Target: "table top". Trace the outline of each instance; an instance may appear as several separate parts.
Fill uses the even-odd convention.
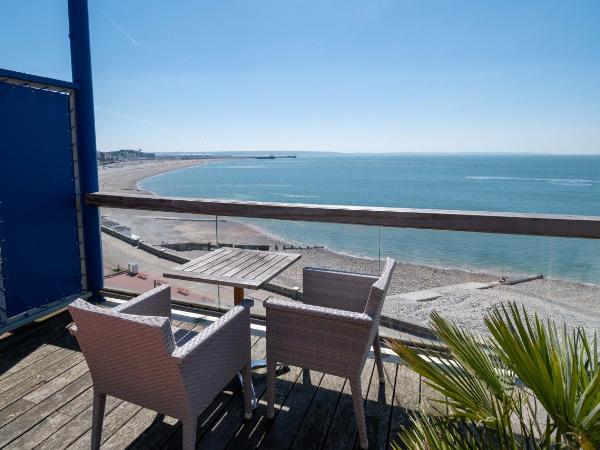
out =
[[[164,277],[215,284],[219,284],[242,288],[257,289],[283,271],[301,257],[301,255],[289,253],[240,249],[225,247],[208,253],[183,265],[176,267],[172,271],[164,273]]]

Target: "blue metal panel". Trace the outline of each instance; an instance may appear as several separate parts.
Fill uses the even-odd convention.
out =
[[[79,87],[75,100],[75,107],[77,119],[77,128],[79,163],[80,170],[79,175],[82,196],[83,194],[99,191],[96,149],[95,120],[94,113],[92,74],[89,30],[88,7],[87,0],[69,0],[68,4],[72,75],[73,80]],[[83,219],[85,243],[87,280],[89,291],[98,292],[103,286],[102,246],[100,233],[99,212],[97,206],[93,205],[83,204]]]
[[[81,276],[75,201],[75,192],[69,111],[69,97],[63,94],[0,82],[0,246],[6,315],[9,319],[32,309],[81,292]]]
[[[19,72],[9,70],[0,68],[0,81],[4,78],[10,78],[20,80],[24,83],[30,82],[39,84],[46,85],[58,88],[73,89],[78,89],[78,85],[76,83],[45,77]]]

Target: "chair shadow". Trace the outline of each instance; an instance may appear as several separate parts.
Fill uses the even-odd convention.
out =
[[[79,351],[79,347],[75,338],[68,333],[67,326],[72,322],[68,312],[63,312],[44,321],[31,323],[20,328],[12,332],[12,334],[0,340],[0,375],[2,375],[27,358],[32,358],[32,364],[35,364],[36,359],[34,354],[44,346],[49,344],[55,347]],[[47,354],[41,355],[40,359],[44,357],[52,358],[52,352],[48,352]]]
[[[253,380],[260,396],[258,404],[251,419],[247,421],[243,419],[243,395],[239,382],[235,377],[225,389],[233,394],[226,408],[218,412],[217,417],[211,417],[209,422],[205,421],[211,414],[216,405],[211,404],[199,420],[199,431],[204,422],[203,435],[198,445],[201,449],[205,438],[214,439],[210,434],[215,432],[224,443],[231,441],[230,445],[243,442],[252,445],[259,443],[268,434],[288,436],[282,446],[288,446],[290,428],[299,434],[305,424],[325,430],[328,436],[314,436],[326,443],[335,443],[336,448],[354,449],[357,445],[357,431],[351,394],[319,386],[319,381],[307,370],[303,370],[296,383],[278,378],[276,385],[276,419],[267,419],[264,387],[266,382],[266,374],[262,371],[253,375]],[[389,405],[389,389],[386,397],[386,385],[377,383],[375,376],[376,400],[369,399],[365,400],[366,423],[371,448],[389,449],[392,440],[398,442],[397,435],[401,430],[410,425],[409,414],[417,411],[398,404]],[[166,424],[159,415],[131,446],[136,448],[143,447],[146,442],[155,440],[150,435],[154,433],[160,436],[171,435],[170,439],[181,440],[181,432],[178,424]],[[237,422],[222,425],[222,419],[228,416],[236,417]],[[290,371],[287,366],[278,366],[278,377]],[[305,390],[306,395],[290,395],[293,389]],[[320,401],[315,402],[314,396],[318,388]],[[396,424],[396,429],[389,428],[391,423]],[[268,444],[277,446],[278,442]]]

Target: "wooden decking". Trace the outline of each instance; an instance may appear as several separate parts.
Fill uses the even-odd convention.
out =
[[[61,313],[41,323],[32,325],[0,341],[0,448],[86,449],[90,446],[91,408],[92,402],[91,379],[84,359],[75,340],[64,328],[70,321],[68,313]],[[233,380],[199,418],[197,439],[199,448],[208,449],[269,448],[286,449],[332,448],[341,449],[357,448],[357,437],[349,385],[344,379],[312,371],[306,372],[291,366],[288,371],[282,371],[277,377],[276,400],[277,407],[275,419],[266,420],[264,398],[266,376],[263,369],[255,371],[253,377],[257,394],[262,399],[251,420],[244,420],[241,389],[238,380]],[[385,361],[386,381],[385,386],[379,385],[373,360],[369,358],[363,372],[363,384],[370,449],[386,448],[399,430],[408,423],[407,411],[416,408],[428,398],[428,389],[415,373],[390,361]],[[103,448],[181,448],[181,426],[175,419],[158,417],[154,412],[109,396],[107,403],[103,431]],[[253,336],[252,358],[260,358],[265,356],[265,338],[258,334]],[[175,322],[177,327],[198,330],[206,324]]]

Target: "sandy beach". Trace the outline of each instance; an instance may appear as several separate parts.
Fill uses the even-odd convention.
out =
[[[426,325],[431,311],[436,310],[460,324],[474,330],[484,331],[483,314],[502,302],[515,301],[523,304],[529,311],[538,313],[542,317],[566,322],[571,326],[584,326],[590,331],[600,330],[600,286],[567,281],[542,279],[511,285],[496,285],[501,278],[518,278],[529,274],[492,273],[433,267],[399,262],[383,314],[400,320]],[[166,244],[189,242],[217,242],[215,218],[192,215],[123,210],[103,209],[101,214],[127,227],[146,242],[159,246]],[[339,254],[325,249],[295,249],[290,251],[302,254],[302,259],[273,281],[289,287],[302,287],[302,268],[307,266],[331,268],[377,274],[380,267],[379,261]],[[139,190],[137,185],[140,180],[161,173],[207,162],[203,161],[152,161],[99,171],[101,189],[105,191],[148,193]],[[254,226],[221,217],[218,224],[218,239],[220,243],[240,243],[265,244],[282,249],[286,243]],[[120,247],[118,253],[104,235],[105,271],[119,264],[123,267],[130,256]],[[179,253],[188,258],[198,257],[205,252],[196,250]],[[440,295],[430,300],[415,300],[415,298],[426,298],[431,290]],[[426,291],[422,296],[414,291]]]
[[[151,176],[193,166],[207,163],[207,160],[147,160],[149,161],[132,162],[122,163],[99,167],[99,180],[100,190],[104,191],[137,193],[142,194],[151,194],[138,188],[138,182]]]

